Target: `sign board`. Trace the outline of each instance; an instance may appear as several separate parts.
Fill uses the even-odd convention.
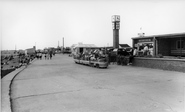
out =
[[[138,42],[153,42],[153,40],[151,39],[142,39],[138,40]]]

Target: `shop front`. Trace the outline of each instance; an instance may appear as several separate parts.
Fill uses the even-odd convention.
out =
[[[137,37],[132,38],[133,42],[133,47],[136,47],[138,50],[138,57],[135,57],[132,65],[135,66],[151,68],[167,70],[183,72],[185,72],[185,33],[178,33],[174,34],[156,35],[151,36]],[[145,48],[146,45],[148,48],[148,53],[146,54],[144,54]],[[147,57],[149,56],[150,58]]]
[[[133,41],[133,47],[137,48],[138,52],[139,57],[140,56],[143,56],[145,51],[143,50],[147,49],[149,51],[144,55],[149,55],[153,56],[154,54],[153,49],[155,42],[154,43],[154,38],[152,37],[144,37],[140,38],[141,37],[137,38],[134,38]]]
[[[136,37],[132,38],[133,42],[133,47],[136,47],[138,50],[138,54],[139,56],[143,56],[146,49],[145,50],[146,46],[148,51],[145,55],[156,56],[156,55],[169,56],[180,56],[184,57],[185,55],[185,33],[177,33],[179,34],[174,34],[156,35],[140,37]]]

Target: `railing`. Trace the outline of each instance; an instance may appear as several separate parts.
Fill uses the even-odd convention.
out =
[[[171,55],[185,55],[185,50],[171,50]]]

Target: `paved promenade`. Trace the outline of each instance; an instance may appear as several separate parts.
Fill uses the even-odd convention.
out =
[[[13,112],[184,112],[185,110],[185,79],[185,74],[180,72],[175,72],[144,68],[128,66],[123,66],[111,65],[106,69],[100,69],[82,65],[75,64],[72,58],[65,55],[61,54],[56,56],[51,60],[36,60],[30,65],[15,77],[12,83],[10,96],[11,96]]]

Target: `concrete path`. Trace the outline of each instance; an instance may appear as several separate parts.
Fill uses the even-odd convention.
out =
[[[83,65],[75,64],[72,58],[65,55],[60,54],[55,56],[52,60],[38,60],[34,62],[23,71],[15,77],[11,87],[11,95],[13,112],[185,112],[184,106],[185,92],[185,73],[166,71],[153,69],[143,68],[128,66],[123,66],[111,65],[106,69],[99,69]]]
[[[21,66],[23,67],[19,68],[5,76],[1,79],[1,104],[2,102],[1,107],[1,112],[11,112],[11,108],[10,95],[11,89],[10,91],[10,86],[14,77],[19,73],[25,68],[25,66]]]

